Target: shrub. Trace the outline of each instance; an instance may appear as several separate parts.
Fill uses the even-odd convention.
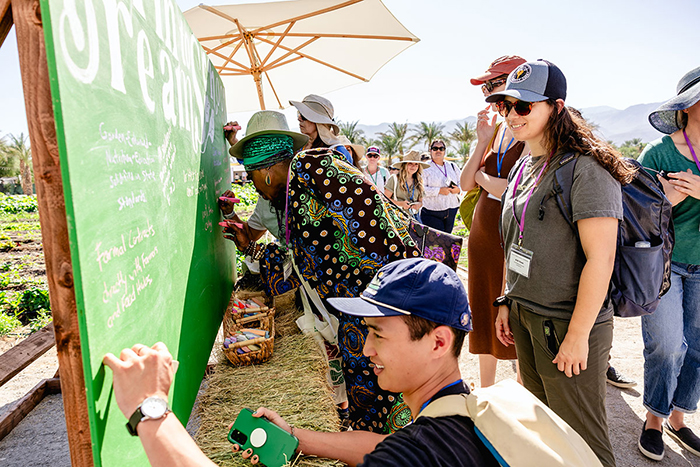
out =
[[[14,314],[24,326],[42,316],[42,312],[48,312],[50,308],[49,294],[47,290],[35,287],[33,287],[23,291],[13,308]]]
[[[12,214],[23,212],[31,213],[37,211],[38,209],[37,199],[35,195],[5,195],[0,192],[0,212],[4,212]]]
[[[13,331],[17,328],[21,326],[21,322],[14,316],[9,315],[5,313],[0,312],[0,336],[6,335]]]

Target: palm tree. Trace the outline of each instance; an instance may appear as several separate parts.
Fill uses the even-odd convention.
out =
[[[433,140],[438,139],[448,140],[444,132],[444,125],[434,122],[426,123],[428,122],[421,122],[412,128],[413,135],[409,138],[412,143],[412,147],[420,143],[424,143],[424,147],[427,148]]]
[[[32,173],[31,150],[28,143],[28,138],[22,132],[18,138],[10,133],[8,143],[4,151],[11,159],[19,162],[19,168],[22,188],[25,195],[31,195],[33,191],[32,182]]]
[[[382,152],[386,160],[387,165],[389,165],[392,157],[399,154],[399,147],[401,142],[393,135],[386,132],[379,134],[380,138],[378,142],[378,146]]]
[[[19,165],[17,160],[9,154],[7,150],[8,146],[6,142],[5,137],[0,137],[0,177],[12,177],[16,176],[19,172]]]
[[[471,143],[465,142],[460,142],[456,149],[456,151],[457,155],[461,156],[462,160],[462,164],[466,163],[469,157],[471,147]]]
[[[378,134],[383,142],[388,148],[386,155],[389,165],[392,157],[403,153],[407,142],[408,123],[398,123],[394,122],[389,124],[389,129],[385,132],[381,132]]]
[[[460,151],[463,144],[469,146],[476,137],[475,125],[469,124],[467,121],[462,123],[457,123],[456,128],[450,134],[450,138],[456,145],[457,153],[462,154]]]
[[[356,128],[360,120],[352,122],[345,122],[339,121],[338,125],[340,129],[340,133],[346,136],[351,143],[356,144],[363,144],[361,142],[364,138],[364,131]]]

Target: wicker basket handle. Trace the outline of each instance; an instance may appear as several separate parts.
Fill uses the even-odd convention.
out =
[[[239,342],[233,343],[229,345],[229,349],[235,349],[246,346],[260,344],[264,343],[267,339],[263,337],[258,338]]]

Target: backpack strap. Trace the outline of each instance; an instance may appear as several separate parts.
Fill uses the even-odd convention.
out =
[[[544,215],[544,204],[550,197],[554,196],[562,214],[576,234],[578,235],[578,231],[573,222],[573,216],[571,198],[571,191],[573,183],[575,167],[578,160],[578,155],[574,153],[570,153],[563,155],[559,162],[559,166],[555,171],[553,183],[553,192],[545,196],[540,205],[540,220]]]
[[[419,414],[416,418],[416,420],[422,416],[433,417],[439,417],[459,415],[459,416],[470,417],[470,415],[467,408],[466,399],[469,394],[454,394],[441,397],[429,403]]]

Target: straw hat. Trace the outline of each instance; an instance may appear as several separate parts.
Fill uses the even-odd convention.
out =
[[[308,136],[294,131],[290,131],[284,114],[277,111],[265,110],[254,113],[248,122],[246,129],[246,136],[236,143],[229,151],[230,154],[238,159],[242,158],[243,149],[247,141],[257,136],[278,134],[290,136],[293,140],[293,146],[295,151],[303,147],[308,141]]]
[[[334,120],[334,110],[333,106],[329,100],[320,96],[314,94],[310,94],[304,98],[301,102],[295,101],[289,101],[289,103],[295,107],[304,118],[311,122],[318,124],[326,124],[331,126],[338,135],[340,131],[338,126]]]
[[[354,151],[357,154],[358,160],[363,158],[365,154],[365,147],[362,145],[358,144],[354,144],[350,143],[352,144],[347,144],[344,146],[351,146]]]
[[[424,169],[430,166],[430,162],[425,162],[421,160],[421,157],[419,152],[415,150],[412,150],[407,153],[404,153],[401,160],[392,164],[392,167],[396,168],[400,168],[400,165],[406,163],[416,163],[420,164]]]
[[[677,96],[667,101],[649,115],[649,121],[654,128],[663,133],[670,134],[681,129],[677,117],[678,111],[685,110],[700,101],[700,66],[685,74],[678,83],[677,88]]]

